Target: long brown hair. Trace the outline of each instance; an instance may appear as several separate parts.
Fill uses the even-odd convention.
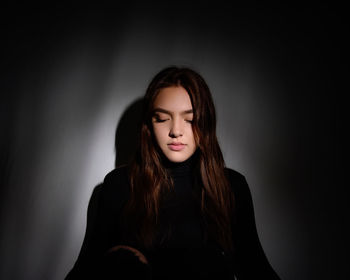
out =
[[[168,67],[157,74],[149,85],[143,100],[143,116],[141,124],[138,147],[135,157],[131,163],[129,171],[130,189],[130,199],[127,203],[123,214],[127,226],[134,234],[138,243],[147,248],[152,247],[156,232],[156,227],[158,220],[162,194],[172,187],[173,182],[166,168],[162,165],[161,152],[154,137],[151,119],[154,101],[161,89],[173,86],[182,86],[189,94],[194,112],[192,126],[198,154],[198,173],[201,184],[200,195],[200,206],[202,215],[205,219],[208,232],[224,249],[232,250],[232,230],[231,225],[233,204],[234,198],[224,171],[225,166],[223,156],[216,135],[216,115],[213,100],[208,86],[202,77],[196,72],[188,68]]]

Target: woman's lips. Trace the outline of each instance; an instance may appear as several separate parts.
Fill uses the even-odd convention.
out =
[[[186,144],[168,144],[169,149],[175,151],[179,151],[183,149],[184,149],[185,145]]]

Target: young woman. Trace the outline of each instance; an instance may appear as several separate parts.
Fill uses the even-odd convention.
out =
[[[179,279],[179,277],[191,277],[195,279],[272,279],[280,279],[270,265],[261,246],[256,229],[251,195],[245,177],[233,170],[226,167],[216,136],[216,118],[214,104],[207,84],[199,74],[188,68],[169,67],[158,73],[151,82],[144,97],[144,106],[138,148],[134,160],[128,165],[117,168],[107,175],[102,185],[94,191],[89,207],[86,235],[78,259],[66,279],[148,279]]]

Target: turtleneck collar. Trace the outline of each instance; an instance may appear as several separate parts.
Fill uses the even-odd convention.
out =
[[[198,148],[191,157],[182,162],[172,162],[164,156],[162,156],[162,160],[163,164],[173,177],[178,177],[187,176],[191,174],[198,158],[198,153],[199,155]]]

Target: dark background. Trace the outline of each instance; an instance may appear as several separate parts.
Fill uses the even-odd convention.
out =
[[[344,183],[339,176],[339,130],[347,130],[339,122],[341,104],[337,78],[345,63],[342,55],[340,38],[347,37],[348,28],[338,10],[325,4],[309,8],[241,8],[206,2],[194,3],[176,2],[161,6],[131,2],[112,9],[59,7],[43,10],[9,8],[1,10],[1,94],[0,247],[0,279],[62,279],[76,261],[84,234],[87,205],[93,188],[102,181],[104,176],[133,144],[131,137],[138,111],[138,102],[153,75],[164,67],[174,64],[192,67],[203,75],[212,90],[218,117],[218,135],[227,166],[245,174],[252,191],[260,240],[271,263],[282,279],[343,279],[348,273],[345,244],[345,216],[347,208],[343,194]],[[115,144],[125,148],[115,155]]]

